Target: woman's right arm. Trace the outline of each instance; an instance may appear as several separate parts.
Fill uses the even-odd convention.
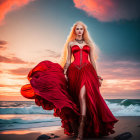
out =
[[[71,45],[70,47],[71,42],[69,42],[67,48],[67,52],[68,50],[67,54],[68,53],[66,62],[64,66],[64,73],[66,76],[66,72],[68,68],[71,63],[71,54],[72,56],[71,49]]]

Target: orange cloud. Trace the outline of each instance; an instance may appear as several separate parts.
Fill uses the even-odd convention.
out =
[[[3,24],[3,21],[7,13],[11,11],[16,10],[21,7],[23,7],[23,6],[28,4],[30,2],[35,0],[1,0],[0,3],[0,24]]]
[[[56,52],[49,49],[44,50],[47,52],[47,56],[50,57],[59,58],[60,56],[60,54]]]
[[[0,40],[0,45],[6,45],[8,42],[4,40]]]
[[[0,50],[4,50],[7,49],[5,46],[0,46]]]
[[[19,96],[10,96],[6,95],[8,96],[4,95],[0,95],[0,101],[16,101],[14,100],[19,101],[17,100],[22,101],[30,101],[28,100],[32,101],[32,99],[27,99],[23,97],[19,94]],[[12,95],[12,92],[11,93]],[[10,93],[9,92],[9,94],[10,94]]]
[[[24,68],[18,68],[13,70],[9,70],[10,73],[16,75],[27,75],[31,69],[32,68],[26,68],[22,67]]]
[[[100,65],[98,70],[101,71],[102,74],[104,79],[127,79],[132,80],[136,79],[134,80],[140,79],[140,62],[129,61],[125,61],[115,60],[116,61],[110,60],[105,60],[104,62],[104,60],[100,62]]]
[[[81,9],[87,13],[88,15],[93,17],[103,22],[110,21],[118,20],[123,19],[128,19],[126,20],[134,19],[140,17],[140,8],[139,10],[140,1],[136,0],[118,0],[114,1],[116,0],[73,0],[74,3],[76,8]]]
[[[8,48],[4,46],[2,46],[8,44],[8,42],[4,40],[0,40],[0,50],[4,50]]]
[[[21,64],[25,64],[28,63],[24,61],[19,58],[15,57],[10,58],[0,55],[0,62],[7,63],[16,63]]]
[[[0,84],[0,87],[19,87],[23,85],[19,85],[15,84],[17,85],[12,85]]]

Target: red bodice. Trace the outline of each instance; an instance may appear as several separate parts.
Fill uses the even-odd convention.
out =
[[[80,69],[85,65],[89,63],[88,56],[90,51],[90,47],[88,45],[84,45],[83,48],[81,48],[77,45],[73,45],[71,48],[73,56],[74,56],[74,61],[72,62],[76,67]]]

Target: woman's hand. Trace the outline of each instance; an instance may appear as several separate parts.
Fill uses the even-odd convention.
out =
[[[65,73],[65,77],[68,82],[68,78],[66,74]]]
[[[99,87],[100,86],[102,85],[102,81],[103,80],[99,79],[99,85],[100,83]]]
[[[99,86],[101,86],[103,79],[102,77],[97,75],[99,83]]]

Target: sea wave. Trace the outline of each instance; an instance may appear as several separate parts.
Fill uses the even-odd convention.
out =
[[[21,114],[21,115],[16,114],[14,115],[11,114],[7,115],[0,115],[1,119],[0,120],[0,131],[10,130],[21,129],[34,128],[38,127],[38,128],[42,127],[55,126],[59,125],[60,127],[61,123],[61,119],[58,117],[54,117],[53,115],[49,115],[39,114],[38,115],[34,114],[25,115]]]
[[[48,118],[44,119],[46,118],[35,119],[25,120],[20,118],[10,119],[0,119],[0,124],[15,124],[13,123],[19,124],[17,123],[22,124],[27,124],[38,123],[49,122],[60,121],[60,118],[56,117],[57,118]]]
[[[106,100],[106,102],[108,106],[112,112],[114,116],[140,116],[140,106],[138,101],[136,104],[136,102],[132,104],[132,101],[130,105],[130,101],[127,99],[125,99],[119,102],[114,103],[113,101],[113,104],[111,100],[111,102]]]
[[[30,105],[32,106],[22,107],[1,107],[0,110],[0,114],[53,114],[54,111],[52,110],[42,110],[44,109],[40,106],[41,107],[34,105]]]
[[[5,101],[1,102],[0,103],[0,114],[51,114],[51,116],[54,112],[54,110],[44,110],[41,105],[40,107],[36,105],[35,104],[35,103],[31,101],[32,102],[22,101],[13,101],[11,102],[7,101],[3,102]],[[107,104],[109,108],[115,116],[140,116],[140,99],[105,99],[105,101]]]

